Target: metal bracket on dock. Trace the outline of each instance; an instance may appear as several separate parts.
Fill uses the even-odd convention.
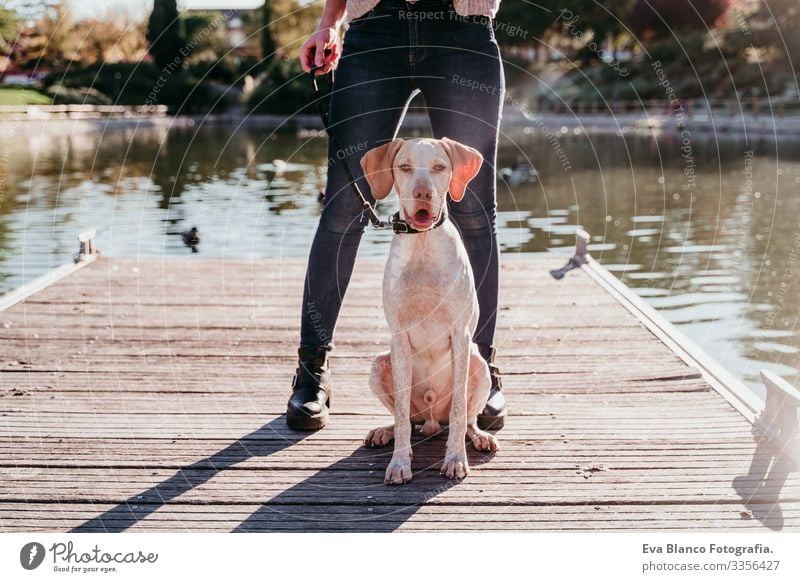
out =
[[[800,392],[779,376],[763,369],[760,374],[766,388],[766,402],[763,410],[757,419],[757,423],[767,437],[778,444],[781,449],[791,448],[795,446],[799,426],[798,415],[798,406],[800,406]]]
[[[587,246],[590,241],[590,237],[589,233],[582,229],[578,229],[576,233],[576,251],[564,267],[550,271],[551,276],[557,280],[562,279],[571,269],[579,268],[588,262],[587,257],[588,253]]]
[[[86,231],[79,233],[78,237],[80,244],[78,253],[74,256],[74,263],[80,263],[96,258],[99,253],[94,244],[94,238],[96,234],[96,229],[91,229]]]

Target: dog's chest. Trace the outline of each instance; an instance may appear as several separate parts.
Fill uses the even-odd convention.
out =
[[[438,245],[425,245],[393,244],[386,270],[383,291],[385,311],[390,323],[395,323],[402,329],[418,328],[433,331],[448,327],[468,313],[474,294],[474,286],[465,253],[459,253],[448,238],[442,236]]]

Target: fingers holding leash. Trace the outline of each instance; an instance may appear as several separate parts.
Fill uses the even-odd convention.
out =
[[[330,27],[318,30],[305,41],[300,50],[300,59],[302,67],[305,72],[313,72],[318,75],[327,74],[337,63],[340,55],[339,46],[339,36],[336,29]]]

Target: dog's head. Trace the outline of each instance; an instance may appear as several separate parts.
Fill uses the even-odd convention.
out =
[[[477,150],[447,138],[441,140],[423,138],[409,140],[397,139],[369,151],[361,158],[361,165],[373,196],[378,200],[385,198],[394,186],[399,196],[401,218],[418,230],[427,230],[433,227],[443,210],[448,190],[453,201],[460,201],[464,196],[467,184],[476,176],[484,160]]]

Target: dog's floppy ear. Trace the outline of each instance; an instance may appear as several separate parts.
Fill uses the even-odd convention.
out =
[[[360,162],[365,178],[369,184],[372,195],[376,200],[384,199],[388,195],[392,188],[394,180],[392,170],[392,166],[396,155],[400,148],[404,144],[404,140],[398,138],[381,146],[371,149],[362,157]]]
[[[457,202],[461,200],[464,196],[467,184],[477,175],[483,162],[483,156],[475,149],[445,137],[441,139],[442,144],[450,159],[452,166],[452,177],[449,186],[450,197]]]

